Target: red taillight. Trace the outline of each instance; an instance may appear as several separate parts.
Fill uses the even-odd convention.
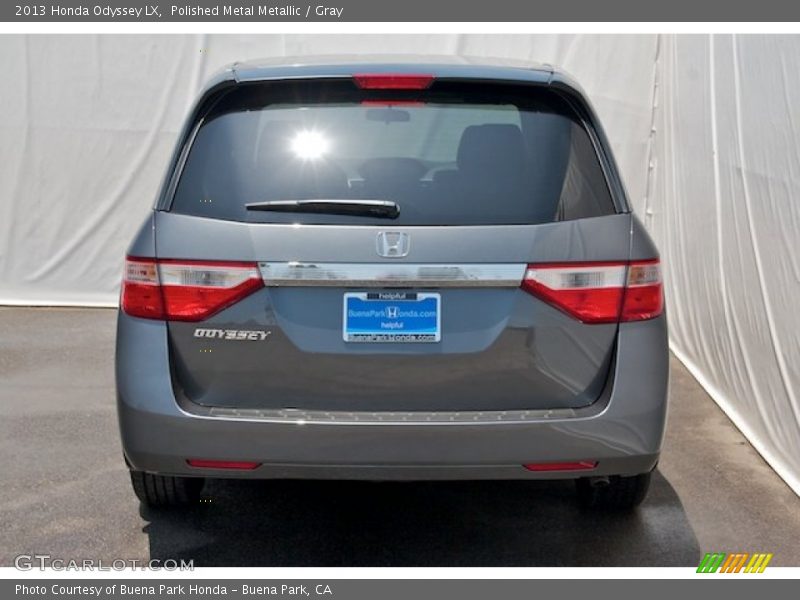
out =
[[[540,463],[524,464],[523,467],[530,471],[539,472],[564,471],[592,470],[598,465],[597,461],[585,461],[565,462],[556,462]]]
[[[642,261],[529,264],[522,284],[523,289],[585,323],[608,323],[652,319],[663,312],[663,293],[659,260]]]
[[[429,74],[411,74],[399,73],[397,74],[357,74],[353,75],[353,79],[358,87],[362,89],[377,90],[420,90],[427,89],[434,82],[434,76]]]
[[[121,307],[125,313],[135,317],[184,321],[199,321],[207,318],[244,298],[263,286],[263,282],[257,264],[252,262],[167,260],[129,257],[126,262],[122,288]]]
[[[164,319],[164,313],[163,299],[159,283],[157,263],[154,259],[128,257],[126,260],[123,278],[120,304],[122,309],[126,314],[137,317],[156,319]]]
[[[620,320],[627,321],[647,320],[659,316],[663,311],[663,288],[660,264],[658,260],[633,262],[629,265],[625,295]]]
[[[189,459],[185,462],[190,466],[197,468],[217,469],[240,470],[253,470],[259,467],[261,463],[249,461],[205,460],[207,459]]]

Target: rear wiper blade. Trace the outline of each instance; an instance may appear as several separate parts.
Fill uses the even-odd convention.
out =
[[[280,200],[250,203],[245,205],[247,210],[260,211],[346,215],[396,219],[400,213],[400,207],[396,202],[381,200],[344,199],[309,199],[307,200]]]

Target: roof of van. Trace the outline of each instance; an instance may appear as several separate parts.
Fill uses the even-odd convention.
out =
[[[392,54],[394,55],[331,55],[325,56],[279,57],[232,63],[224,71],[238,82],[291,78],[345,77],[364,72],[383,73],[424,73],[443,78],[449,77],[538,82],[549,83],[556,76],[562,80],[572,81],[566,74],[550,65],[505,58],[489,58],[483,57]]]

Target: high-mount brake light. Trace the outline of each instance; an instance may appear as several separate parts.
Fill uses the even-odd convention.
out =
[[[377,73],[373,74],[353,74],[353,80],[360,89],[371,90],[424,90],[431,86],[435,78],[432,74],[418,74],[394,73],[384,74]]]
[[[234,261],[199,261],[127,257],[126,262],[120,304],[125,313],[136,317],[177,321],[201,321],[234,304],[263,286],[263,282],[257,263]]]
[[[663,312],[663,294],[660,263],[655,260],[632,261],[529,264],[522,283],[523,289],[584,323],[611,323],[644,320],[656,317]]]

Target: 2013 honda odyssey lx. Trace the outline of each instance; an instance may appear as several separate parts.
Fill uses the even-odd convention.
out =
[[[186,121],[153,210],[130,246],[124,270],[116,349],[118,405],[124,453],[138,498],[149,505],[172,505],[197,499],[205,477],[379,479],[574,479],[583,505],[630,508],[642,501],[659,455],[665,423],[668,369],[667,338],[658,252],[632,212],[606,138],[584,94],[568,76],[550,67],[448,58],[394,58],[382,62],[333,59],[231,65],[208,82]]]

